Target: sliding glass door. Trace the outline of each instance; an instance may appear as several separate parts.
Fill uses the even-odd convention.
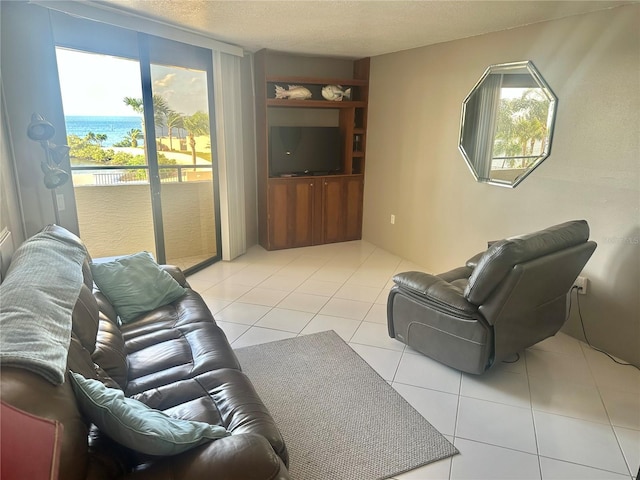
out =
[[[56,50],[72,167],[74,189],[80,234],[94,257],[118,256],[144,250],[151,251],[159,262],[175,264],[188,271],[219,259],[220,229],[217,219],[218,206],[212,90],[212,60],[210,51],[145,35],[137,35],[137,54],[131,58],[93,51],[78,47],[59,46]]]

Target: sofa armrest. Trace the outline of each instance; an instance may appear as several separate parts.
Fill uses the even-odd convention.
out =
[[[478,263],[482,257],[485,253],[484,251],[480,252],[468,259],[465,265],[471,269],[475,269],[476,268]]]
[[[447,310],[452,309],[465,314],[472,314],[477,311],[477,307],[466,300],[462,290],[439,277],[422,272],[412,271],[398,274],[393,277],[393,280],[400,289],[406,290],[424,299],[425,302],[436,304]]]
[[[210,480],[214,479],[219,480],[290,480],[290,475],[281,460],[275,453],[268,441],[258,434],[239,434],[223,438],[188,451],[178,455],[165,457],[142,465],[139,469],[123,477],[122,480],[167,480],[184,479],[197,480],[202,479]]]
[[[172,276],[181,286],[185,287],[189,287],[189,285],[184,274],[180,268],[176,266],[172,265],[160,265],[161,268]]]

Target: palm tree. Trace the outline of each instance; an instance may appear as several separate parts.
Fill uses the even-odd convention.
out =
[[[126,97],[125,96],[123,100],[126,105],[130,107],[137,113],[143,114],[143,106],[142,99],[140,98]]]
[[[192,152],[192,159],[193,165],[196,165],[196,152],[195,148],[196,144],[195,139],[195,135],[204,135],[209,134],[209,117],[206,113],[199,111],[192,115],[184,118],[184,127],[188,132],[189,142]]]
[[[102,147],[103,142],[107,140],[107,135],[105,134],[96,134],[95,137],[96,141],[98,142],[100,147]]]
[[[182,115],[174,111],[170,111],[166,118],[166,125],[168,129],[169,142],[170,146],[170,150],[173,150],[172,141],[173,129],[176,128],[181,129],[179,128],[184,128],[184,120]]]
[[[97,143],[97,137],[95,133],[90,131],[85,135],[85,140],[86,140],[91,143]]]
[[[140,130],[138,129],[132,129],[127,132],[128,139],[130,140],[131,146],[131,147],[136,148],[138,147],[138,139],[142,138],[142,134]]]

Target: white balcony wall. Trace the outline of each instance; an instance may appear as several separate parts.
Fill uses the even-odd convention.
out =
[[[75,190],[80,233],[92,257],[97,258],[116,255],[123,255],[145,250],[156,255],[154,241],[149,188],[147,184],[128,185],[91,186],[78,186]],[[163,215],[167,263],[181,264],[183,258],[198,257],[208,258],[216,254],[215,219],[211,206],[213,193],[210,182],[184,182],[162,185]]]

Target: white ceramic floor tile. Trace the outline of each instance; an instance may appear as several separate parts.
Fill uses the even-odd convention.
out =
[[[540,462],[543,480],[625,480],[629,480],[629,476],[606,471],[585,466],[549,458],[541,457]]]
[[[464,396],[506,404],[519,407],[530,408],[529,379],[525,374],[511,372],[503,370],[490,370],[481,375],[463,374],[460,393]]]
[[[324,266],[311,275],[309,278],[314,280],[321,281],[337,282],[343,284],[355,272],[355,269],[347,268],[343,268],[335,266]]]
[[[264,281],[272,275],[272,271],[267,271],[253,267],[247,267],[241,271],[230,276],[227,280],[232,283],[251,286],[251,287],[256,286]]]
[[[364,302],[373,303],[379,294],[381,289],[377,287],[372,287],[347,283],[340,288],[334,295],[335,298],[340,298]]]
[[[425,356],[416,354],[410,354],[405,352],[402,358],[393,382],[397,382],[432,389],[455,394],[459,394],[461,377],[461,373]]]
[[[387,325],[387,310],[386,305],[374,304],[369,311],[364,319],[367,322],[378,323],[382,324]]]
[[[221,280],[211,280],[204,277],[200,277],[188,276],[187,280],[191,288],[196,292],[200,293],[218,283]]]
[[[455,433],[456,437],[472,440],[513,449],[533,454],[537,454],[534,426],[530,409],[511,406],[472,398],[460,397],[457,424]]]
[[[618,427],[614,427],[615,433],[623,452],[628,467],[632,475],[636,475],[640,468],[640,430],[629,429]]]
[[[313,318],[300,333],[303,334],[308,334],[331,330],[335,331],[343,340],[347,342],[351,339],[361,322],[358,320],[322,315],[316,315]]]
[[[314,266],[310,266],[289,264],[277,272],[277,276],[284,276],[296,281],[300,284],[311,276],[314,272],[318,270],[318,267]]]
[[[230,301],[208,296],[203,296],[203,300],[204,300],[208,308],[211,312],[217,319],[217,314],[222,310],[229,306],[231,303]]]
[[[392,381],[400,361],[403,352],[365,345],[350,343],[350,347],[357,353],[382,377],[388,381]]]
[[[388,299],[389,294],[389,290],[387,289],[383,289],[376,299],[375,304],[385,305],[386,306]]]
[[[379,290],[385,286],[392,275],[392,271],[383,271],[375,269],[360,268],[359,270],[355,272],[346,282],[350,284],[370,287],[377,288]]]
[[[622,474],[629,473],[618,443],[611,426],[535,411],[534,415],[538,445],[539,455],[593,467]]]
[[[493,371],[506,371],[514,373],[518,373],[527,374],[526,361],[526,354],[524,351],[518,353],[510,358],[497,364],[492,366],[490,370]]]
[[[275,306],[287,296],[288,292],[277,290],[255,287],[239,298],[240,302],[269,306]]]
[[[291,292],[299,287],[300,283],[301,283],[299,279],[281,275],[279,273],[275,275],[272,275],[267,278],[261,283],[258,285],[262,288],[277,290],[282,290],[287,292]]]
[[[568,354],[531,349],[526,351],[526,359],[527,369],[529,376],[535,376],[552,379],[560,381],[590,385],[594,385],[595,381],[585,360],[579,360],[577,356]]]
[[[435,462],[396,476],[394,480],[449,480],[452,459],[450,456],[449,458]]]
[[[332,296],[340,288],[342,284],[337,282],[315,280],[309,279],[300,284],[296,289],[297,292],[317,295],[324,296]]]
[[[441,433],[445,435],[454,435],[458,408],[458,396],[456,395],[394,382],[392,385],[403,397],[411,405],[430,423]]]
[[[600,387],[611,388],[625,391],[640,396],[640,371],[630,366],[621,365],[617,364],[605,355],[588,347],[586,344],[582,344],[584,353],[597,385]]]
[[[202,292],[199,292],[205,301],[211,297],[229,301],[235,301],[251,289],[251,287],[246,285],[235,284],[227,281],[223,281]]]
[[[216,314],[215,318],[222,321],[248,325],[253,325],[261,318],[273,308],[271,307],[260,305],[250,304],[239,302],[235,302],[230,305]]]
[[[568,335],[561,332],[559,332],[554,336],[550,337],[529,348],[533,349],[575,355],[584,358],[584,355],[580,343],[580,341]]]
[[[456,438],[453,444],[459,449],[460,455],[453,456],[450,480],[540,480],[540,471],[537,456],[509,449],[467,440]]]
[[[216,321],[217,325],[223,330],[229,342],[232,343],[236,340],[250,328],[250,325],[244,325],[235,323],[231,323],[220,321]]]
[[[593,385],[583,385],[541,377],[531,376],[530,382],[532,406],[536,410],[577,418],[589,421],[608,424],[609,420],[597,388]]]
[[[295,337],[296,333],[257,327],[252,327],[232,343],[232,348],[236,349],[252,345],[270,342],[280,340],[287,338]]]
[[[256,323],[257,327],[269,328],[279,330],[295,333],[300,333],[311,320],[313,317],[313,313],[292,310],[276,307],[271,310]]]
[[[640,395],[635,394],[609,388],[603,387],[599,389],[606,409],[612,424],[616,426],[640,430]]]
[[[382,324],[366,322],[363,321],[351,339],[351,342],[399,351],[404,351],[404,344],[394,339],[389,337],[388,333],[387,326]]]
[[[357,320],[363,320],[371,307],[373,303],[362,302],[337,298],[334,297],[329,300],[320,311],[319,313],[325,315],[342,317],[347,318],[351,318]]]
[[[330,297],[309,294],[296,292],[291,293],[278,304],[278,307],[292,310],[296,310],[315,313],[319,312],[322,307],[329,301]]]

